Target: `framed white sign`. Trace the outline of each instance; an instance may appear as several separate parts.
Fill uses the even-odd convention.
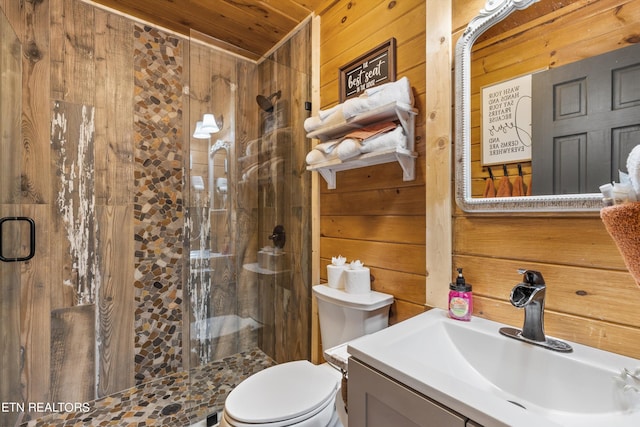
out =
[[[531,160],[531,74],[527,75],[482,88],[481,108],[482,116],[482,166],[489,165],[513,163]]]

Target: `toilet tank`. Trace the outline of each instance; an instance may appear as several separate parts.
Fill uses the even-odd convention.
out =
[[[322,347],[328,349],[364,335],[378,331],[387,327],[388,323],[390,305],[393,303],[393,296],[375,291],[361,294],[350,294],[341,289],[331,288],[325,285],[317,285],[313,287],[313,292],[317,299],[317,304],[321,333]]]

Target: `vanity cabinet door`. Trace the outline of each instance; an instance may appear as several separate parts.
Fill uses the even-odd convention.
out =
[[[348,411],[349,427],[385,427],[394,426],[411,427],[415,426],[424,427],[464,427],[467,419],[429,399],[351,358],[350,357],[348,369]]]

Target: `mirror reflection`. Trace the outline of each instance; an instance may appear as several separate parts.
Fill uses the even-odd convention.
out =
[[[640,102],[638,83],[640,48],[634,46],[640,26],[635,18],[640,11],[640,4],[623,0],[609,6],[550,0],[504,0],[489,2],[467,29],[456,49],[456,114],[458,161],[456,179],[458,202],[464,210],[578,210],[599,208],[598,186],[619,179],[618,170],[625,171],[627,154],[640,140],[638,122]],[[601,76],[609,76],[608,81],[594,82]]]

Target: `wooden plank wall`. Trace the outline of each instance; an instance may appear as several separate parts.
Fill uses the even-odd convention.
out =
[[[310,348],[311,310],[311,265],[310,226],[311,174],[305,170],[304,159],[310,147],[302,125],[308,114],[305,108],[305,102],[310,100],[310,46],[311,26],[307,24],[258,65],[258,81],[259,93],[267,96],[280,90],[281,97],[274,101],[275,112],[283,108],[283,114],[275,114],[274,130],[260,129],[260,168],[270,167],[258,177],[259,202],[257,247],[274,246],[268,238],[276,225],[283,225],[286,233],[285,254],[285,271],[270,275],[258,274],[259,292],[267,291],[260,296],[263,319],[268,320],[261,337],[261,348],[278,362],[283,362],[309,358]],[[273,114],[260,111],[261,122]]]
[[[541,271],[547,283],[546,332],[551,335],[634,357],[640,358],[640,317],[637,313],[640,291],[627,271],[614,243],[606,232],[598,214],[505,214],[489,215],[467,214],[457,209],[453,217],[453,264],[464,268],[466,278],[474,286],[475,315],[522,327],[522,311],[515,309],[508,301],[510,290],[521,278],[515,270],[522,267]],[[577,0],[563,4],[560,9],[546,8],[545,17],[530,16],[536,9],[544,10],[550,0],[543,0],[535,8],[514,13],[520,25],[514,29],[504,28],[481,41],[480,66],[474,67],[472,105],[478,109],[478,88],[487,82],[505,80],[510,73],[522,74],[526,71],[554,67],[636,42],[639,31],[640,2],[625,0]],[[484,6],[485,0],[453,0],[453,40],[457,40],[469,21]]]
[[[328,190],[325,182],[320,178],[320,279],[326,282],[326,267],[331,261],[332,256],[343,255],[349,260],[359,259],[371,268],[373,290],[394,294],[395,302],[392,307],[392,323],[405,319],[423,311],[426,298],[425,195],[425,68],[425,24],[426,2],[418,0],[392,2],[376,0],[365,2],[337,2],[320,14],[320,109],[331,107],[339,102],[338,76],[340,67],[392,37],[396,38],[397,78],[407,76],[413,89],[416,107],[419,111],[416,121],[416,150],[419,154],[416,164],[416,180],[403,182],[399,164],[387,164],[337,173],[337,189]],[[317,360],[321,360],[321,348],[312,351]]]

